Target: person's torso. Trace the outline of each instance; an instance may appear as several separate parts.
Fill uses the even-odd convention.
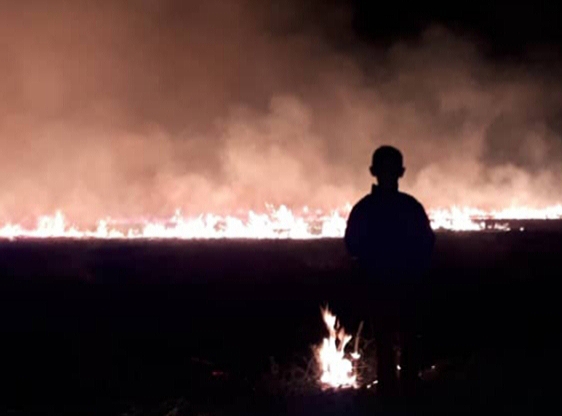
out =
[[[421,248],[419,238],[422,228],[426,225],[422,224],[423,216],[420,212],[421,206],[415,199],[406,194],[398,192],[382,192],[378,191],[367,196],[360,202],[359,213],[362,230],[361,252],[359,258],[364,268],[381,273],[393,273],[416,268],[418,255]]]

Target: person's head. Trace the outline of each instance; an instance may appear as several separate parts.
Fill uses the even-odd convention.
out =
[[[370,167],[370,171],[373,176],[377,178],[378,185],[384,188],[397,188],[398,184],[398,179],[402,177],[405,172],[405,168],[403,165],[403,157],[400,151],[394,147],[385,145],[377,148],[373,154],[372,163]]]

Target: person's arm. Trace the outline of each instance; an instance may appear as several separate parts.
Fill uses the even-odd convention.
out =
[[[422,249],[423,253],[423,259],[424,263],[428,264],[432,253],[435,242],[435,236],[434,232],[431,227],[429,219],[422,205],[420,203],[419,208],[419,233],[418,237],[419,239],[419,243]]]
[[[344,241],[349,254],[353,257],[359,256],[361,244],[362,236],[362,229],[364,225],[362,224],[360,208],[356,205],[352,210],[348,218],[347,224],[345,232]]]

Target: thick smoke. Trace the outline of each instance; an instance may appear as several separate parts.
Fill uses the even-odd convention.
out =
[[[419,39],[397,42],[389,48],[376,48],[354,40],[347,9],[287,7],[287,2],[197,1],[138,1],[20,1],[0,3],[0,222],[23,220],[60,209],[72,219],[87,222],[104,217],[168,216],[178,208],[189,214],[203,212],[230,213],[252,209],[263,211],[266,203],[329,209],[352,202],[369,190],[370,178],[367,170],[373,148],[385,142],[402,148],[407,168],[402,188],[416,195],[428,208],[461,205],[495,208],[517,205],[544,206],[562,201],[562,88],[560,67],[501,63],[486,60],[476,43],[438,27],[429,27]]]

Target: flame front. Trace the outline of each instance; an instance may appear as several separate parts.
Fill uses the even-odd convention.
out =
[[[178,211],[171,218],[163,219],[117,220],[109,218],[99,220],[93,227],[87,228],[81,227],[69,221],[61,211],[51,216],[42,216],[37,219],[35,227],[27,228],[20,224],[8,222],[0,226],[0,238],[8,239],[29,238],[122,239],[209,239],[232,238],[259,239],[304,239],[342,237],[345,231],[347,217],[352,206],[347,203],[343,208],[326,213],[305,208],[296,212],[284,206],[274,208],[268,205],[265,213],[249,212],[243,216],[204,214],[194,217],[185,217]],[[467,207],[457,207],[428,210],[432,228],[455,231],[479,231],[487,229],[486,220],[506,221],[502,224],[495,224],[491,227],[496,230],[509,230],[509,220],[534,219],[562,219],[562,204],[542,208],[520,207],[512,207],[501,210],[489,211]]]
[[[327,307],[321,309],[323,319],[329,334],[327,338],[324,338],[322,344],[316,348],[316,358],[321,371],[320,380],[323,387],[332,388],[342,388],[357,387],[357,376],[355,372],[353,360],[360,358],[357,354],[350,355],[350,358],[346,357],[345,348],[351,339],[351,335],[345,333],[345,330],[340,325],[335,315]]]

